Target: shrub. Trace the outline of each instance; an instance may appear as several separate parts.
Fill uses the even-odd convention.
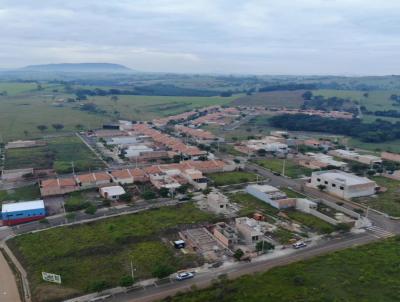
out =
[[[127,276],[124,276],[120,279],[119,284],[120,286],[125,287],[131,286],[134,282],[134,280],[131,276],[125,275]]]
[[[95,213],[97,210],[96,206],[92,204],[91,204],[85,209],[85,213],[88,214],[92,215],[95,214]]]
[[[153,270],[152,273],[153,277],[159,278],[159,279],[167,277],[173,273],[174,271],[174,269],[170,266],[166,264],[157,264]]]

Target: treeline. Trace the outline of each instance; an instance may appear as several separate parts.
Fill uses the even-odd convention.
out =
[[[344,111],[349,112],[355,114],[358,112],[356,104],[351,100],[338,97],[332,97],[326,98],[320,95],[314,96],[311,91],[306,91],[302,96],[304,100],[304,104],[300,108],[304,110],[312,109],[324,111]]]
[[[67,92],[75,94],[78,100],[84,100],[88,97],[99,96],[128,95],[137,95],[160,96],[192,96],[207,97],[220,95],[223,96],[230,96],[232,95],[231,91],[230,93],[206,90],[200,90],[196,89],[179,87],[172,85],[154,84],[156,85],[138,86],[131,89],[119,89],[115,88],[109,89],[104,89],[98,88],[92,89],[82,88],[74,89],[70,87]]]
[[[317,89],[317,86],[314,84],[305,84],[293,83],[289,83],[287,84],[273,84],[262,87],[259,90],[259,92],[264,92],[279,91],[283,91],[306,90],[310,90]]]
[[[363,123],[357,119],[347,120],[339,119],[325,118],[318,116],[313,116],[301,114],[292,115],[286,114],[272,117],[269,122],[273,127],[282,128],[292,131],[310,131],[346,135],[357,138],[365,142],[369,142],[376,143],[394,140],[400,138],[400,122],[392,123],[388,121],[378,120],[372,123]]]

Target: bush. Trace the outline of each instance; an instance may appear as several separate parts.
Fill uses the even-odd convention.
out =
[[[170,266],[166,264],[158,264],[154,269],[152,272],[152,276],[160,279],[163,278],[167,277],[170,275],[174,272],[174,269]]]
[[[134,279],[130,276],[126,275],[128,276],[124,276],[120,279],[119,284],[122,287],[126,287],[130,286],[134,283]]]
[[[109,285],[106,281],[102,280],[98,280],[100,281],[93,281],[89,286],[88,290],[94,292],[99,292],[104,290],[109,287]]]
[[[70,220],[74,220],[76,216],[76,214],[74,213],[68,213],[65,215],[66,219],[70,221]]]
[[[96,206],[92,204],[91,204],[85,209],[85,213],[88,214],[92,215],[95,214],[95,213],[97,210]]]
[[[244,254],[243,250],[239,249],[237,249],[234,254],[233,257],[238,261],[240,261]]]
[[[147,191],[143,192],[141,196],[146,200],[156,199],[154,198],[156,198],[156,194],[154,192],[150,191]]]

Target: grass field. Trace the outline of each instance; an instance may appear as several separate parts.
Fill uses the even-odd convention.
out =
[[[136,269],[135,274],[138,279],[149,278],[158,266],[165,265],[171,267],[174,271],[195,265],[193,256],[176,255],[173,247],[163,243],[161,239],[177,235],[178,225],[207,221],[212,222],[215,217],[198,209],[192,204],[187,204],[177,207],[165,207],[136,214],[117,217],[77,226],[56,228],[32,234],[25,234],[12,239],[9,244],[28,272],[30,283],[35,301],[47,301],[51,300],[46,294],[49,285],[41,280],[41,271],[57,273],[61,275],[64,283],[60,286],[52,285],[50,290],[60,300],[69,294],[82,294],[92,290],[96,284],[102,283],[108,287],[117,286],[122,276],[130,275],[130,264],[132,260]]]
[[[335,231],[335,227],[332,225],[310,214],[304,213],[299,211],[291,210],[293,211],[288,211],[284,212],[293,220],[296,221],[305,226],[306,226],[312,230],[319,233],[326,234],[333,233],[331,232]]]
[[[2,139],[6,141],[24,138],[38,138],[58,132],[50,126],[55,123],[61,123],[65,127],[59,132],[68,132],[75,131],[77,125],[82,125],[86,128],[93,128],[100,127],[103,123],[114,121],[121,118],[136,120],[148,120],[211,105],[227,104],[241,95],[237,95],[230,97],[178,97],[156,96],[119,96],[117,102],[111,101],[110,97],[90,97],[87,102],[92,102],[107,113],[103,114],[90,113],[77,109],[79,104],[65,102],[58,106],[54,105],[55,101],[75,96],[64,92],[63,86],[52,84],[42,84],[43,89],[38,91],[36,83],[10,83],[0,82],[0,92],[7,91],[7,96],[0,96],[0,134]],[[49,128],[42,132],[37,129],[37,125],[45,125]]]
[[[40,197],[40,193],[38,185],[30,185],[32,186],[28,186],[15,189],[8,190],[4,190],[0,191],[0,206],[3,201],[29,201],[37,199]]]
[[[54,168],[57,172],[62,173],[70,172],[72,169],[71,162],[74,162],[75,171],[85,171],[91,169],[101,168],[105,166],[82,141],[76,136],[64,136],[46,140],[49,145],[31,148],[7,149],[6,154],[5,169],[13,169],[29,167],[40,168]]]
[[[398,153],[400,153],[400,139],[386,142],[378,143],[366,143],[354,138],[351,138],[347,140],[349,146],[353,148],[358,148],[373,151],[379,151],[377,152],[384,151],[388,151]]]
[[[241,105],[248,106],[252,105],[259,106],[272,107],[276,107],[299,108],[303,104],[303,100],[302,95],[304,92],[304,90],[297,90],[295,91],[282,91],[264,92],[258,93],[248,96],[244,96],[239,98],[232,103],[235,105]]]
[[[286,160],[285,169],[285,175],[291,178],[299,178],[305,176],[310,176],[313,170],[298,165],[293,162],[289,160]],[[255,160],[255,163],[265,168],[277,173],[282,173],[283,163],[284,159],[277,159],[273,158],[275,159],[269,159]]]
[[[275,216],[279,211],[279,210],[258,199],[247,193],[243,193],[239,193],[230,194],[229,197],[231,201],[236,203],[242,207],[239,213],[239,216],[247,216],[252,214],[256,212],[260,212],[264,214],[269,215]]]
[[[256,174],[250,172],[236,171],[234,172],[226,172],[214,173],[206,176],[209,178],[213,181],[216,186],[221,186],[235,184],[250,182],[253,182],[257,180],[257,176]],[[260,180],[263,178],[259,177],[258,178]]]
[[[207,289],[194,291],[174,297],[164,301],[173,302],[243,302],[275,301],[286,302],[320,302],[324,301],[369,302],[383,301],[388,302],[395,302],[399,300],[400,279],[398,277],[398,268],[400,264],[400,260],[398,252],[400,248],[400,242],[398,238],[394,238],[360,247],[356,247],[308,260],[273,269],[268,272],[245,276],[232,281],[226,281],[220,282]]]
[[[400,181],[390,179],[383,177],[377,176],[370,179],[374,180],[379,186],[384,187],[388,190],[384,193],[380,193],[375,197],[369,197],[357,198],[356,201],[362,203],[382,212],[386,213],[392,216],[400,217]]]

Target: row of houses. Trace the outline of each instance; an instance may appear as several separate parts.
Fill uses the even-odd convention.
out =
[[[180,125],[175,125],[175,130],[180,133],[182,133],[200,142],[208,143],[217,140],[217,137],[210,132],[205,130],[193,128],[188,127]]]
[[[68,177],[59,177],[43,180],[39,182],[41,194],[43,196],[61,195],[85,189],[105,186],[111,183],[126,184],[150,182],[158,189],[164,188],[175,188],[187,183],[192,185],[198,189],[204,189],[207,185],[207,180],[203,173],[211,173],[228,171],[232,171],[236,169],[235,163],[227,163],[219,160],[203,161],[194,161],[190,160],[179,163],[159,165],[155,165],[143,168],[130,168],[107,171],[92,172],[73,175]]]
[[[382,163],[382,159],[379,157],[374,155],[364,154],[360,154],[357,152],[349,150],[339,149],[335,149],[337,150],[332,150],[328,152],[328,154],[337,157],[344,159],[355,161],[363,164],[370,165],[378,165]]]
[[[133,130],[137,133],[151,137],[155,142],[163,145],[177,154],[182,155],[188,158],[198,158],[207,155],[207,152],[200,149],[194,146],[190,146],[185,144],[180,140],[169,135],[163,133],[153,128],[147,124],[136,124],[132,126],[132,130]]]

